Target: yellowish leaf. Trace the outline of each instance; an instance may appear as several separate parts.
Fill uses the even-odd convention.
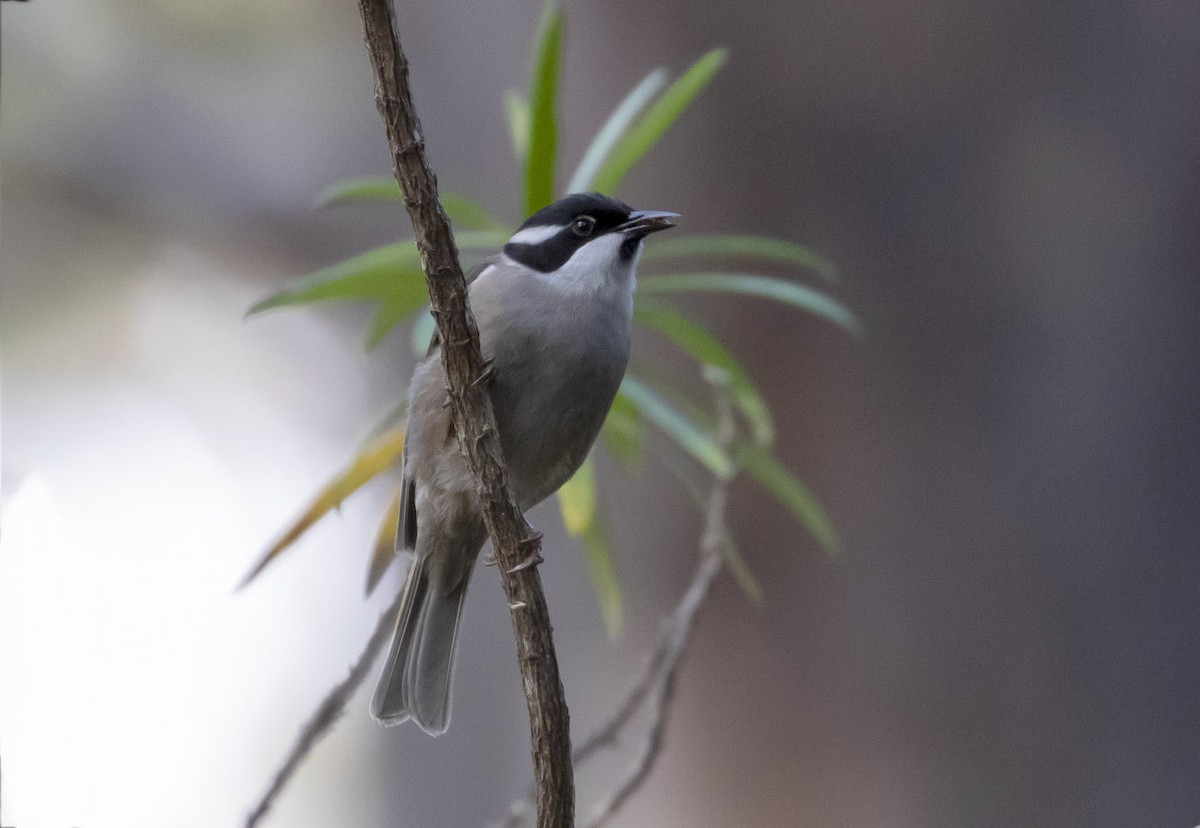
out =
[[[368,595],[372,592],[385,572],[396,556],[396,541],[402,493],[402,486],[396,489],[380,522],[374,542],[367,576],[366,591]]]
[[[298,518],[285,528],[278,540],[271,544],[262,557],[240,584],[239,589],[245,587],[270,563],[297,540],[322,517],[340,506],[342,502],[372,479],[395,464],[403,454],[405,426],[401,424],[382,433],[367,444],[352,460],[349,465],[331,479],[315,496]]]
[[[570,535],[577,537],[585,533],[594,522],[596,510],[596,485],[594,465],[590,455],[571,478],[559,489],[558,496],[560,509],[565,527]]]

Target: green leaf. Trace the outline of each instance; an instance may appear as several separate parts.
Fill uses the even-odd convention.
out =
[[[757,606],[763,603],[763,593],[760,585],[748,566],[732,538],[727,535],[721,545],[721,553],[736,581],[748,601]]]
[[[545,5],[536,41],[533,75],[530,92],[530,113],[528,150],[525,160],[525,216],[530,215],[553,201],[555,196],[555,168],[557,152],[557,106],[563,26],[563,15],[556,3],[551,0]]]
[[[811,270],[829,281],[837,281],[837,268],[833,263],[806,247],[780,239],[749,235],[721,235],[711,234],[659,239],[645,249],[642,255],[642,262],[652,262],[684,257],[726,257],[765,261],[800,267]]]
[[[623,594],[614,566],[611,551],[611,544],[605,523],[601,516],[597,518],[583,536],[588,565],[594,591],[598,601],[609,639],[618,638],[623,628]]]
[[[396,180],[392,177],[379,176],[377,177],[362,177],[346,179],[336,182],[322,190],[316,198],[315,207],[320,208],[361,201],[374,201],[393,202],[402,200],[402,192]]]
[[[592,179],[592,184],[599,192],[612,193],[632,167],[654,146],[708,84],[727,60],[728,51],[719,47],[704,55],[673,83],[614,147],[606,163]]]
[[[618,394],[614,401],[602,428],[602,436],[609,449],[617,460],[628,469],[634,467],[640,462],[644,440],[643,421],[635,404],[628,397]]]
[[[623,598],[611,557],[611,547],[606,529],[597,510],[597,486],[593,459],[590,455],[573,476],[558,491],[559,505],[565,527],[571,536],[583,539],[593,586],[609,637],[616,638],[620,633],[623,623]]]
[[[320,193],[316,202],[317,208],[363,201],[402,202],[402,192],[394,178],[386,177],[361,177],[335,182]],[[494,217],[480,204],[466,197],[451,193],[440,193],[439,198],[449,218],[459,228],[471,230],[505,230],[505,225]]]
[[[421,295],[428,296],[415,243],[408,241],[377,248],[291,281],[286,288],[253,305],[246,314],[251,315],[279,307],[308,304],[319,301],[381,298],[394,295],[399,301],[409,300],[419,304]]]
[[[743,468],[783,504],[804,527],[813,535],[829,554],[836,555],[839,551],[840,543],[835,528],[810,490],[790,473],[776,458],[762,450],[750,450],[741,459]]]
[[[637,322],[662,334],[703,364],[714,366],[725,372],[731,397],[749,424],[754,442],[765,447],[773,441],[774,431],[770,410],[743,367],[715,337],[702,327],[685,317],[669,305],[643,297],[635,304],[634,317]]]
[[[590,455],[575,473],[559,490],[557,494],[560,510],[565,527],[570,535],[577,537],[583,534],[591,527],[596,515],[596,485],[594,464]]]
[[[528,101],[519,91],[511,89],[505,92],[503,99],[505,117],[515,158],[519,164],[523,165],[528,151],[530,126],[530,109]]]
[[[573,176],[567,188],[566,193],[586,192],[593,188],[593,180],[619,140],[627,133],[633,121],[645,108],[650,101],[666,84],[667,72],[660,68],[651,72],[632,90],[615,110],[593,140]]]
[[[370,351],[377,347],[391,330],[405,319],[419,310],[427,299],[427,294],[412,301],[397,299],[390,296],[383,299],[373,314],[364,339],[365,350]]]
[[[623,395],[631,401],[646,418],[661,429],[674,440],[689,454],[719,476],[728,477],[733,473],[733,463],[712,437],[697,422],[680,411],[648,386],[627,373],[618,392],[618,396]]]
[[[844,306],[829,296],[807,287],[777,278],[742,273],[690,273],[688,274],[649,276],[639,280],[639,292],[649,295],[688,292],[730,292],[772,300],[814,313],[834,323],[856,336],[862,336],[862,327],[857,318]]]
[[[445,210],[452,223],[458,227],[466,230],[493,231],[500,231],[502,236],[509,231],[505,224],[494,217],[479,203],[471,199],[452,193],[446,193],[439,196]]]
[[[659,441],[648,441],[647,446],[647,453],[654,455],[657,459],[670,474],[675,477],[682,489],[696,505],[702,513],[707,507],[707,494],[702,487],[711,482],[707,474],[698,473],[695,466],[681,462],[682,458],[677,452],[668,451],[666,446]]]
[[[376,299],[399,302],[409,309],[402,316],[419,307],[420,301],[428,295],[415,242],[410,240],[374,249],[291,281],[284,289],[255,304],[246,312],[249,316],[276,308],[333,300]],[[463,249],[496,248],[503,244],[507,237],[502,231],[465,231],[455,234],[456,243]]]
[[[495,252],[505,244],[509,237],[508,231],[503,229],[493,229],[489,230],[465,230],[454,234],[456,246],[461,250],[485,250],[491,252]],[[470,269],[464,266],[465,271]]]

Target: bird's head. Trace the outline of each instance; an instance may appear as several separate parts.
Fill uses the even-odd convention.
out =
[[[651,233],[673,227],[678,214],[672,212],[635,210],[620,200],[596,192],[567,195],[530,216],[507,242],[503,251],[509,258],[536,271],[547,274],[586,266],[602,270],[631,268],[641,247],[642,240]]]

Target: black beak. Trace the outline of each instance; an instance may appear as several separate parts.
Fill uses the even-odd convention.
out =
[[[630,215],[629,220],[617,228],[629,237],[640,239],[651,233],[667,229],[677,225],[671,220],[680,218],[679,213],[660,211],[633,211]]]

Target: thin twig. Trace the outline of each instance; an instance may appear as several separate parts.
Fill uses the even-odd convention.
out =
[[[669,656],[672,635],[679,612],[679,607],[664,623],[658,644],[644,665],[640,674],[607,721],[591,733],[575,751],[573,756],[576,766],[582,765],[599,749],[613,744],[620,732],[636,713],[649,692],[662,675]]]
[[[495,553],[512,618],[530,723],[539,828],[571,828],[574,824],[574,788],[568,712],[552,640],[549,615],[536,566],[521,568],[517,565],[538,553],[538,536],[526,522],[509,488],[487,382],[475,382],[488,368],[480,352],[478,332],[467,305],[466,285],[446,214],[438,198],[436,180],[425,155],[423,131],[415,112],[408,80],[408,64],[397,37],[390,0],[358,0],[374,76],[376,103],[385,123],[395,176],[402,188],[428,284],[432,308],[440,336],[454,425],[459,444],[475,482],[484,519]]]
[[[586,824],[587,828],[601,828],[644,783],[660,754],[673,699],[678,671],[688,644],[695,617],[724,561],[720,548],[726,533],[724,520],[729,479],[716,477],[710,496],[700,562],[689,587],[664,630],[663,639],[662,673],[651,701],[649,729],[640,752],[611,793],[594,807],[591,818]]]
[[[393,631],[402,595],[398,593],[392,604],[381,616],[364,649],[352,666],[347,677],[330,691],[301,730],[298,738],[264,794],[246,820],[246,828],[255,828],[271,807],[276,797],[290,781],[296,770],[317,743],[336,723],[356,691],[366,678],[372,665]]]

